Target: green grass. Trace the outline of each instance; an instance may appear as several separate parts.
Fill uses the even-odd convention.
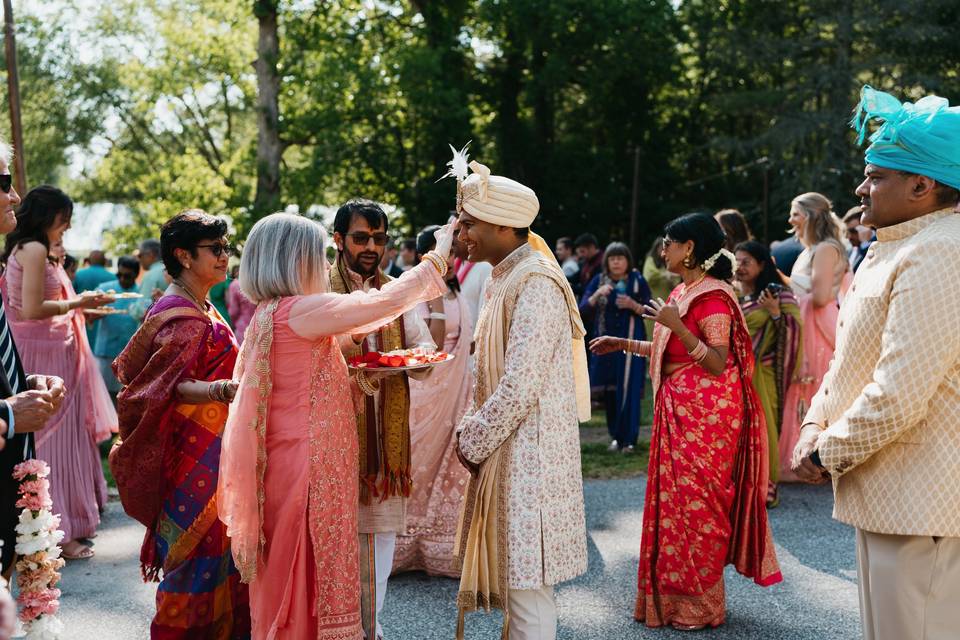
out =
[[[103,470],[108,486],[112,488],[116,488],[116,483],[108,464],[108,455],[115,439],[120,436],[114,436],[116,437],[99,444],[100,453]]]
[[[586,479],[605,479],[631,477],[645,474],[647,470],[649,451],[649,426],[641,426],[639,439],[633,453],[609,452],[607,448],[610,442],[604,411],[595,409],[590,420],[580,425],[581,456],[582,475]],[[642,422],[648,424],[652,421],[652,401],[649,386],[642,403]]]
[[[642,427],[638,443],[633,453],[628,454],[607,451],[609,440],[604,412],[596,409],[589,421],[580,425],[581,455],[582,474],[585,479],[605,479],[631,477],[645,474],[647,469],[649,448],[649,427]],[[114,440],[112,439],[99,445],[104,474],[109,487],[116,488],[116,483],[109,468],[107,457]],[[642,416],[644,424],[652,421],[652,402],[649,389],[642,402]]]

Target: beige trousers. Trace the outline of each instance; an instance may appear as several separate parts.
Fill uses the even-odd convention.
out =
[[[879,534],[857,529],[857,555],[863,640],[954,640],[960,636],[960,554],[960,538],[941,538]]]
[[[557,610],[553,586],[546,586],[535,590],[518,590],[510,589],[509,594],[509,608],[510,612],[509,629],[510,640],[555,640],[557,631]]]

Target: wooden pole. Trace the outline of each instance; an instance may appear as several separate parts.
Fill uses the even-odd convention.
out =
[[[20,195],[25,194],[27,181],[26,175],[25,156],[21,119],[19,88],[19,80],[16,56],[15,31],[12,4],[12,0],[3,0],[4,24],[4,36],[7,71],[8,97],[9,101],[12,138],[14,148],[13,171],[15,188]]]
[[[763,166],[763,240],[765,244],[769,245],[770,240],[769,237],[769,172],[770,166],[769,162],[765,162]]]
[[[635,147],[632,198],[630,216],[630,233],[629,240],[631,251],[633,251],[635,256],[638,255],[637,237],[639,194],[640,162],[640,146]]]

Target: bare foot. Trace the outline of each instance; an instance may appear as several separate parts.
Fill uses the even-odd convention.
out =
[[[68,560],[89,559],[94,556],[94,551],[77,540],[72,540],[61,545],[62,553],[61,552],[62,557]]]

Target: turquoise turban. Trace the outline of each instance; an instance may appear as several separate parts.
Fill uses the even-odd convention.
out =
[[[893,96],[865,85],[851,125],[859,133],[858,144],[862,144],[866,135],[869,121],[875,119],[884,122],[870,137],[871,145],[865,152],[866,162],[881,167],[923,175],[951,187],[960,189],[960,107],[950,107],[948,100],[934,95],[926,96],[915,103],[901,102]]]

